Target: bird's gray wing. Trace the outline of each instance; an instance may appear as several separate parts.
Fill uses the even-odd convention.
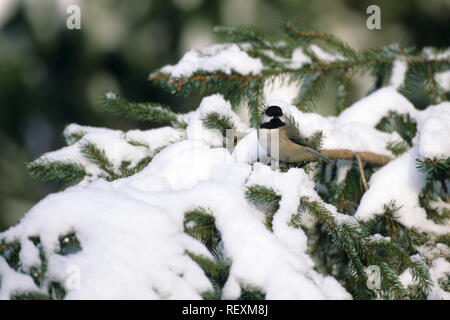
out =
[[[306,146],[309,147],[309,145],[302,136],[299,130],[295,121],[292,116],[288,116],[284,118],[285,122],[285,130],[287,138],[297,144],[302,146]]]
[[[305,147],[304,151],[305,151],[326,162],[326,163],[330,163],[330,160],[323,155],[319,152],[311,148],[310,146],[305,140],[302,136],[293,117],[289,116],[290,117],[285,117],[285,127],[286,137],[293,142],[297,144]]]

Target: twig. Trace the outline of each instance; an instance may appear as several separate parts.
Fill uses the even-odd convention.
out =
[[[365,176],[364,171],[362,165],[361,157],[357,152],[356,154],[356,158],[360,173],[361,180],[363,184],[365,191],[369,190],[368,189],[368,185]]]

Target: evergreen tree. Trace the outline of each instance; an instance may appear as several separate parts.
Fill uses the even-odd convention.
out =
[[[0,235],[0,296],[13,299],[51,299],[97,297],[86,282],[80,292],[67,284],[64,266],[81,264],[87,283],[96,275],[89,267],[90,251],[119,259],[145,251],[146,269],[185,281],[179,288],[171,281],[148,280],[155,298],[193,298],[195,292],[205,299],[258,299],[284,297],[305,297],[372,299],[448,299],[450,269],[449,228],[450,124],[449,84],[450,49],[425,48],[420,50],[393,45],[379,49],[356,50],[334,36],[283,22],[283,37],[269,37],[250,27],[216,27],[215,31],[221,43],[198,51],[190,51],[176,65],[164,67],[150,74],[149,80],[177,95],[197,93],[206,96],[197,110],[180,115],[160,103],[134,103],[111,92],[103,94],[100,101],[106,111],[162,127],[157,129],[121,131],[71,124],[64,131],[66,148],[45,154],[27,165],[28,172],[35,178],[79,183],[60,194],[49,197],[33,209],[19,225]],[[266,106],[265,87],[276,82],[299,85],[298,95],[291,104],[281,105],[307,143],[333,161],[328,165],[306,155],[301,163],[282,163],[279,169],[271,170],[264,159],[252,159],[249,147]],[[336,82],[335,117],[323,117],[315,114],[315,103],[332,78]],[[373,85],[367,96],[351,105],[349,83],[354,75],[365,72],[373,74]],[[137,227],[136,235],[127,234],[130,221],[141,219],[147,209],[152,211],[152,223],[146,233]],[[244,263],[254,256],[280,260],[275,262],[280,271],[274,273],[269,262],[258,270],[246,269]],[[322,296],[303,288],[287,289],[281,277],[291,276],[294,287],[301,273]],[[240,106],[248,107],[249,126],[233,112]],[[427,102],[426,107],[414,106],[407,100],[420,93]],[[79,212],[58,212],[64,207],[58,202],[80,206]],[[115,206],[129,213],[129,220],[110,210]],[[99,224],[109,231],[88,231],[91,223]],[[212,172],[204,173],[192,163],[208,166]],[[304,264],[293,268],[290,254]],[[231,144],[226,141],[228,129],[235,132]],[[94,252],[109,245],[115,247],[109,252]],[[136,242],[137,248],[117,248]],[[249,161],[242,163],[241,150]],[[129,269],[117,274],[122,275],[134,272]],[[202,189],[202,180],[211,183]],[[166,257],[158,252],[167,250]],[[154,207],[144,207],[141,201]],[[140,243],[149,239],[155,243]]]

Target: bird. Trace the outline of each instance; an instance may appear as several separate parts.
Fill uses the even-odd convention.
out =
[[[301,135],[294,122],[289,118],[284,115],[282,110],[279,106],[273,105],[268,107],[261,118],[260,127],[258,132],[260,145],[265,146],[267,154],[271,157],[284,162],[297,162],[304,161],[305,157],[305,154],[312,155],[317,159],[321,160],[327,163],[331,162],[329,159],[319,152],[311,148]],[[271,154],[271,138],[272,136],[276,137],[275,131],[278,131],[279,145],[279,155]],[[261,140],[268,139],[265,141]]]

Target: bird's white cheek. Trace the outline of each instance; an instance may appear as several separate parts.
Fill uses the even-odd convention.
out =
[[[271,121],[270,120],[273,118],[271,117],[270,117],[265,114],[264,114],[261,120],[261,124],[267,123]]]

